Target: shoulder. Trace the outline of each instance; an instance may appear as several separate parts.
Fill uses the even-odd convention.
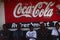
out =
[[[56,29],[52,29],[52,35],[54,32],[55,34],[57,30]]]
[[[47,29],[45,30],[48,32],[51,30]]]
[[[39,29],[35,31],[40,31],[42,29]]]
[[[35,30],[32,32],[37,32]]]
[[[26,35],[29,35],[30,33],[30,31],[28,31],[27,30]]]
[[[3,30],[0,30],[1,33]]]
[[[25,32],[28,33],[30,33],[30,31]]]
[[[27,31],[26,34],[29,34],[30,32],[31,31]]]
[[[52,31],[56,31],[56,28],[55,28],[53,29],[52,30]]]
[[[58,30],[60,33],[60,28]]]

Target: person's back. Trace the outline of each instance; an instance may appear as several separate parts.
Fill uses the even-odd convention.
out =
[[[44,26],[43,22],[41,25],[40,23],[40,29],[37,30],[37,40],[50,40],[49,36],[50,38],[50,31],[44,27]]]
[[[53,29],[51,34],[53,38],[53,40],[60,40],[60,27],[59,29],[60,26],[57,22],[55,25],[55,28]]]
[[[9,40],[10,32],[9,30],[2,30],[2,32],[4,40]]]
[[[37,32],[37,40],[50,40],[50,39],[49,36],[50,38],[50,33],[48,29],[47,29],[43,31],[40,29],[38,29]]]
[[[5,23],[3,26],[3,31],[2,29],[0,34],[3,40],[9,40],[10,35],[10,31],[7,29]]]
[[[18,24],[18,26],[17,30],[13,32],[13,39],[16,40],[23,40],[23,31],[19,28],[21,28]]]
[[[13,32],[13,36],[14,40],[23,40],[23,31],[19,30],[17,30]]]
[[[31,30],[27,31],[26,36],[27,40],[36,40],[37,36],[37,34],[35,30],[33,30],[33,26],[30,26],[29,29]]]

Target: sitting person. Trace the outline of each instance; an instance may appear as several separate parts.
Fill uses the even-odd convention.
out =
[[[13,32],[13,39],[16,40],[23,40],[23,30],[22,32],[21,27],[18,23],[17,30]]]
[[[27,31],[26,36],[27,40],[36,40],[37,36],[37,34],[35,30],[33,30],[33,26],[31,24],[29,28],[31,30]]]
[[[46,28],[45,27],[43,22],[42,24],[41,22],[40,27],[37,31],[37,40],[50,40],[50,33],[48,29]]]
[[[60,26],[57,22],[55,25],[55,28],[53,29],[51,34],[53,38],[53,40],[60,40],[59,38],[60,36],[60,27],[59,29]]]
[[[5,23],[3,26],[3,30],[1,30],[0,36],[2,40],[11,40],[9,39],[10,37],[10,32],[7,28],[7,25]]]

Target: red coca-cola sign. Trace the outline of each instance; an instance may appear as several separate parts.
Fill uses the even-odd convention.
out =
[[[53,0],[51,1],[47,0],[43,1],[45,0],[5,0],[4,4],[5,6],[5,19],[6,23],[20,22],[34,22],[47,21],[60,21],[60,13],[58,12],[60,9],[59,5],[60,7],[60,1],[58,0],[59,1]]]

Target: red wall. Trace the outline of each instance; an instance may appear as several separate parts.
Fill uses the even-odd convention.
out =
[[[58,14],[58,10],[60,10],[55,6],[60,5],[60,1],[58,0],[5,0],[4,4],[5,10],[5,22],[7,23],[11,23],[16,22],[14,23],[19,22],[34,22],[47,21],[60,21],[60,14]],[[40,17],[39,16],[35,17],[32,16],[32,14],[32,12],[30,14],[28,14],[32,17],[28,17],[24,16],[21,16],[21,15],[23,14],[22,13],[18,14],[17,15],[17,11],[15,12],[18,17],[19,15],[20,17],[17,18],[15,17],[13,11],[14,13],[14,9],[18,3],[22,3],[22,8],[24,8],[24,6],[28,6],[26,7],[33,5],[31,6],[35,6],[40,2],[45,2],[49,4],[51,2],[53,3],[51,5],[54,3],[54,5],[52,6],[49,6],[50,9],[53,9],[52,13],[53,11],[53,15],[51,17],[45,16],[44,15]],[[43,4],[41,8],[40,9],[38,8],[35,10],[39,9],[39,13],[43,8],[45,10],[47,6],[48,5]],[[32,8],[32,10],[30,10],[33,11],[34,8]],[[18,7],[16,10],[18,10],[19,6]],[[49,11],[49,10],[48,9],[48,11]],[[47,12],[46,11],[46,13],[47,13]],[[38,15],[39,15],[39,14],[38,13]]]

